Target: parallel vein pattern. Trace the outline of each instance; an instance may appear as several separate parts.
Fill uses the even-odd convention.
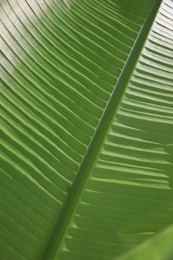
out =
[[[40,259],[50,238],[55,225],[59,218],[78,169],[84,157],[85,153],[115,85],[146,16],[152,1],[113,1],[45,0],[7,0],[1,2],[1,25],[2,37],[1,41],[2,51],[2,65],[1,69],[2,85],[2,167],[0,177],[0,258],[7,260]]]
[[[172,150],[173,140],[173,19],[173,1],[165,0],[162,4],[136,66],[126,87],[125,92],[117,110],[89,177],[74,214],[64,236],[61,246],[61,250],[57,250],[57,259],[67,260],[76,259],[89,260],[114,259],[131,249],[139,243],[147,239],[166,227],[173,223],[173,154]]]

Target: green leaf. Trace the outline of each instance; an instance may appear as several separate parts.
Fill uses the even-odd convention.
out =
[[[118,258],[120,260],[135,260],[139,259],[143,260],[147,259],[160,260],[164,259],[171,260],[173,257],[173,250],[172,246],[173,238],[173,226],[170,226],[152,238],[143,243],[133,250],[127,254],[123,256]]]
[[[55,0],[38,1],[34,0],[3,0],[0,9],[2,36],[2,65],[1,69],[2,87],[2,122],[2,137],[0,187],[0,259],[10,260],[33,259],[92,260],[113,259],[136,252],[140,259],[145,259],[142,243],[149,245],[149,253],[157,248],[157,238],[162,230],[173,223],[173,158],[172,154],[173,132],[173,35],[172,27],[173,17],[173,2],[169,0],[158,1],[118,0]],[[165,252],[160,259],[166,259],[167,246],[172,238],[168,230],[168,238],[166,233]]]

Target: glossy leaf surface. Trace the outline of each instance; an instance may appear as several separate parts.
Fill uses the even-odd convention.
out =
[[[118,1],[104,1],[52,0],[42,1],[8,0],[1,3],[2,53],[2,170],[0,176],[0,258],[9,260],[14,259],[83,259],[111,259],[124,254],[172,223],[173,223],[173,161],[172,157],[173,131],[173,13],[173,2],[169,0],[159,1]]]

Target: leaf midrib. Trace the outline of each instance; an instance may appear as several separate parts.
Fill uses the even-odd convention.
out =
[[[131,51],[123,68],[115,87],[105,108],[94,135],[91,141],[83,160],[79,169],[76,175],[76,178],[72,186],[68,197],[63,209],[61,216],[58,221],[51,238],[46,248],[42,259],[47,260],[54,259],[61,246],[61,242],[62,242],[72,218],[81,196],[88,179],[90,175],[91,170],[98,155],[101,147],[105,139],[108,130],[114,116],[117,110],[123,94],[126,88],[126,86],[129,80],[140,55],[156,15],[161,4],[162,0],[154,0],[153,4],[133,46]]]

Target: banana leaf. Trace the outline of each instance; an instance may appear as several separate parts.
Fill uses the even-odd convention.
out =
[[[173,238],[173,225],[172,225],[160,232],[155,236],[148,240],[147,240],[136,247],[125,255],[118,258],[116,259],[123,260],[135,260],[142,259],[140,260],[151,259],[165,259],[169,260],[173,259],[173,248],[172,244]]]
[[[55,0],[1,0],[0,10],[1,24],[1,111],[1,162],[0,185],[0,259],[5,260],[95,260],[122,259],[171,260],[173,240],[171,226],[173,222],[173,7],[173,0],[167,0]]]

